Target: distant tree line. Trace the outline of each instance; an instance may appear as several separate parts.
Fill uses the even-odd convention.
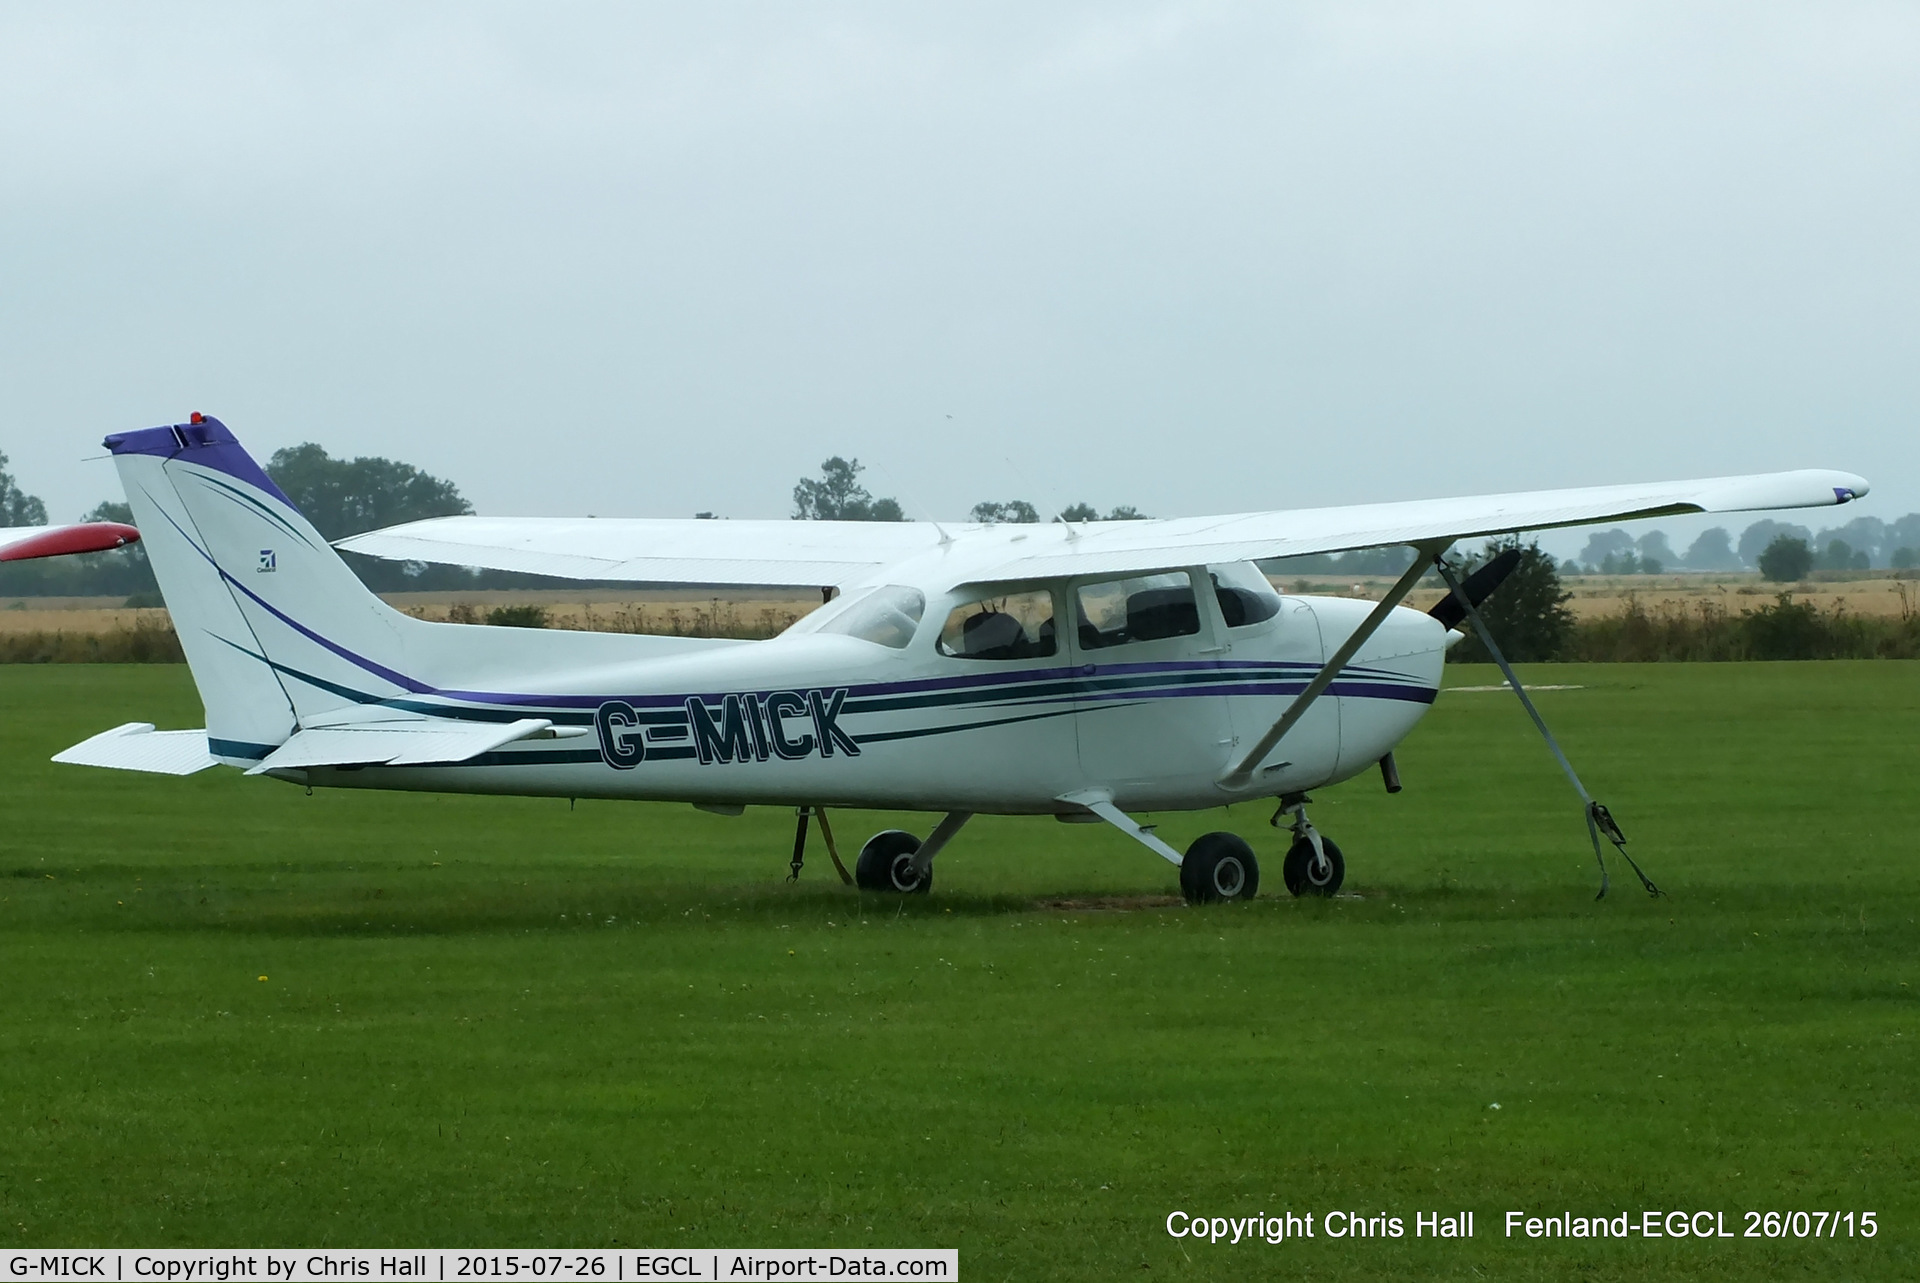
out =
[[[1675,553],[1663,531],[1655,530],[1636,536],[1619,527],[1591,534],[1582,553],[1559,564],[1560,574],[1652,575],[1681,571],[1734,573],[1755,570],[1776,582],[1796,582],[1813,573],[1880,569],[1905,570],[1920,568],[1920,512],[1889,522],[1864,516],[1839,527],[1814,532],[1805,527],[1770,519],[1755,521],[1736,540],[1726,527],[1714,527],[1700,534],[1683,553]],[[1376,548],[1337,554],[1320,554],[1280,559],[1263,564],[1270,573],[1281,575],[1336,574],[1399,574],[1410,562],[1411,553],[1403,548]]]
[[[41,499],[21,492],[10,473],[6,470],[7,456],[0,452],[0,527],[34,526],[48,524],[46,508]]]
[[[908,520],[897,498],[875,498],[858,479],[864,467],[858,460],[834,456],[822,462],[819,476],[801,479],[794,487],[792,517],[797,520],[901,521]],[[1016,498],[1003,501],[984,501],[975,505],[969,514],[971,521],[990,524],[1033,524],[1046,519],[1031,501]],[[1112,508],[1104,516],[1092,505],[1082,502],[1064,507],[1057,516],[1067,522],[1138,520],[1147,516],[1134,507],[1125,505]]]
[[[1818,571],[1920,568],[1920,512],[1888,522],[1872,517],[1859,517],[1839,527],[1810,531],[1807,527],[1771,519],[1755,521],[1735,540],[1726,528],[1715,527],[1701,533],[1683,553],[1673,551],[1663,531],[1653,530],[1636,537],[1618,528],[1591,534],[1581,554],[1563,565],[1563,573],[1658,574],[1680,570],[1734,572],[1753,569],[1769,572],[1763,557],[1771,548],[1790,550],[1776,553],[1775,568],[1784,570],[1798,564],[1794,544],[1806,553],[1806,565],[1793,575],[1767,575],[1785,582]]]

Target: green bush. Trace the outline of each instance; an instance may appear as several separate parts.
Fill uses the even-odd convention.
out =
[[[1538,662],[1559,659],[1575,619],[1565,604],[1573,595],[1562,588],[1557,563],[1534,542],[1522,545],[1515,535],[1489,541],[1482,550],[1452,564],[1462,580],[1480,566],[1509,550],[1517,552],[1520,560],[1506,580],[1478,607],[1482,618],[1505,656],[1512,662]],[[1461,623],[1467,639],[1453,647],[1449,656],[1454,662],[1489,662],[1490,658],[1470,622]]]
[[[1791,583],[1805,579],[1814,566],[1814,556],[1808,544],[1802,539],[1782,534],[1776,536],[1759,555],[1757,565],[1763,577],[1772,582]]]
[[[497,607],[487,612],[485,619],[487,625],[524,628],[548,628],[550,621],[549,611],[546,607],[535,604],[517,604]]]

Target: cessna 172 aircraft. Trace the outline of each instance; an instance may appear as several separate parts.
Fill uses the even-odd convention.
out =
[[[1294,823],[1283,879],[1292,893],[1333,894],[1344,879],[1343,855],[1306,820],[1307,792],[1375,767],[1397,788],[1391,753],[1436,698],[1449,639],[1500,575],[1496,562],[1427,614],[1397,604],[1457,539],[1647,516],[1837,505],[1868,492],[1861,477],[1817,471],[1197,518],[1039,525],[677,520],[435,519],[353,537],[339,546],[374,555],[649,584],[807,585],[831,599],[771,641],[740,641],[437,624],[406,617],[375,598],[216,418],[106,438],[206,709],[205,729],[166,731],[130,722],[63,751],[55,761],[183,775],[218,763],[309,786],[671,800],[732,814],[751,804],[800,808],[795,870],[808,816],[836,806],[939,812],[928,837],[887,830],[865,842],[854,875],[861,888],[906,894],[930,889],[933,859],[977,812],[1105,822],[1175,865],[1190,901],[1249,898],[1259,889],[1258,859],[1242,837],[1219,831],[1174,851],[1133,815],[1274,798]],[[1278,594],[1253,560],[1387,545],[1414,548],[1414,564],[1380,603]],[[1618,832],[1589,798],[1589,824]]]

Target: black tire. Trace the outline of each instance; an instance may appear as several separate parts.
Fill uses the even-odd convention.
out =
[[[920,839],[905,831],[889,830],[873,835],[862,848],[856,862],[855,881],[860,890],[904,894],[925,894],[931,889],[932,869],[919,876],[911,868],[911,859],[921,846]]]
[[[1331,897],[1337,894],[1344,882],[1344,859],[1340,848],[1330,839],[1322,835],[1321,842],[1326,859],[1326,868],[1315,870],[1313,844],[1305,838],[1297,839],[1288,851],[1283,867],[1283,877],[1289,891],[1296,896],[1313,895]]]
[[[1190,845],[1179,868],[1182,894],[1191,903],[1209,903],[1240,899],[1252,899],[1258,892],[1259,868],[1253,850],[1247,842],[1236,834],[1222,831],[1202,835]]]

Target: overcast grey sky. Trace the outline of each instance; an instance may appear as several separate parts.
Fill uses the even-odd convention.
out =
[[[913,515],[955,516],[983,498],[1131,503],[1160,516],[1819,465],[1863,472],[1877,491],[1857,512],[1891,517],[1920,507],[1914,415],[1920,389],[1920,7],[1908,4],[973,4],[958,5],[12,5],[0,10],[0,447],[59,519],[119,492],[96,447],[103,433],[216,413],[260,456],[297,441],[402,458],[455,480],[483,513],[785,516],[793,481],[830,453],[857,455]]]

